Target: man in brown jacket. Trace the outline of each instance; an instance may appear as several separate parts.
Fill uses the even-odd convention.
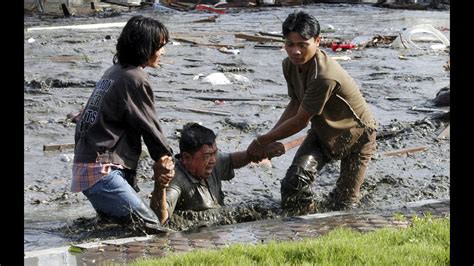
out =
[[[320,26],[315,17],[302,11],[290,14],[284,22],[282,28],[285,39],[285,47],[288,57],[282,63],[283,71],[287,84],[290,102],[274,127],[267,133],[259,136],[250,144],[247,150],[254,162],[264,157],[265,146],[276,141],[289,137],[301,131],[311,122],[311,127],[305,140],[297,152],[281,184],[282,208],[295,213],[314,212],[316,208],[311,187],[317,173],[326,163],[334,159],[341,160],[340,175],[331,196],[333,209],[338,209],[357,206],[360,196],[360,189],[369,162],[376,149],[376,122],[356,83],[340,65],[323,51],[319,49],[320,39]]]

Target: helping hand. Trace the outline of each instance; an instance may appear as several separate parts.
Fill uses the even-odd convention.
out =
[[[284,154],[285,154],[285,149],[284,145],[280,142],[274,142],[267,145],[266,144],[264,155],[266,158],[271,159],[271,158],[280,156]]]
[[[250,161],[255,162],[259,162],[263,159],[265,158],[265,153],[264,155],[265,149],[265,145],[261,145],[255,138],[248,147],[247,149],[247,153],[249,157]]]
[[[162,185],[162,186],[167,187],[169,183],[174,177],[175,174],[173,158],[171,156],[165,155],[164,155],[157,161],[155,161],[155,163],[153,167],[154,172],[155,182],[157,182]]]

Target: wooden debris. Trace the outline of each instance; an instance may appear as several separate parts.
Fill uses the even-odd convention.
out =
[[[200,43],[194,40],[187,39],[179,37],[173,37],[174,40],[192,44],[194,45],[205,46],[217,47],[219,48],[223,47],[230,48],[234,47],[235,48],[242,48],[246,47],[243,45],[239,45],[221,44],[203,43]]]
[[[193,108],[176,107],[174,108],[190,111],[200,113],[206,114],[210,114],[226,116],[230,116],[232,114],[228,112],[226,112],[214,111],[201,109]]]
[[[113,4],[121,6],[130,8],[133,7],[140,7],[140,4],[134,3],[129,3],[128,1],[120,0],[101,0],[101,2],[110,3],[108,4]]]
[[[189,11],[193,10],[195,5],[193,4],[189,4],[177,2],[167,1],[167,3],[168,7],[181,11]]]
[[[450,111],[441,109],[433,108],[425,108],[413,106],[410,110],[414,111],[423,112],[441,112],[446,113]]]
[[[266,37],[253,35],[249,35],[241,33],[236,33],[238,34],[234,34],[235,38],[239,38],[244,39],[248,41],[259,42],[283,42],[285,41],[281,38]]]
[[[69,143],[65,144],[53,144],[43,145],[43,151],[61,151],[67,149],[72,149],[76,146],[75,145],[74,143]]]
[[[437,139],[449,139],[450,137],[450,125],[449,125],[445,127],[437,137]]]
[[[387,156],[391,156],[406,155],[411,154],[417,152],[423,151],[427,148],[425,147],[415,147],[413,148],[408,148],[392,151],[383,153],[382,155]]]
[[[308,135],[305,135],[298,138],[285,143],[284,144],[285,152],[298,146],[301,145],[307,136]]]
[[[194,97],[190,97],[192,98],[200,100],[211,101],[217,101],[215,100],[224,101],[278,101],[278,99],[266,98],[240,98],[222,97],[214,97],[200,96],[196,96]]]
[[[216,22],[216,20],[218,17],[218,15],[212,15],[214,16],[209,16],[208,18],[195,21],[192,22],[194,23],[201,23],[212,22]]]
[[[273,37],[282,38],[283,40],[284,36],[281,34],[275,34],[266,32],[262,32],[260,31],[259,33],[260,35]]]
[[[259,49],[269,49],[280,50],[284,48],[282,45],[254,45],[254,48]]]
[[[86,29],[93,29],[106,28],[119,27],[121,28],[125,26],[126,22],[112,22],[110,23],[89,24],[76,25],[58,26],[38,27],[27,28],[26,30],[27,32],[31,31],[44,30],[48,30],[67,29],[79,29],[77,30]]]

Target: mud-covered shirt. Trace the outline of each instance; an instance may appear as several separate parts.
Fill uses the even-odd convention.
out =
[[[169,215],[171,216],[175,210],[187,210],[200,211],[219,207],[224,205],[224,196],[221,183],[222,180],[229,180],[233,178],[235,174],[234,172],[230,153],[222,153],[218,152],[217,157],[217,161],[210,177],[205,180],[200,180],[189,173],[181,162],[179,156],[180,155],[175,156],[175,175],[166,191],[166,195]]]
[[[310,134],[316,134],[323,145],[327,154],[332,157],[338,158],[344,155],[358,139],[365,128],[376,128],[376,122],[371,112],[356,83],[350,75],[333,59],[323,51],[317,49],[316,54],[310,62],[311,66],[307,72],[301,72],[298,66],[293,64],[288,58],[284,59],[282,65],[285,78],[287,82],[288,90],[288,94],[291,98],[296,99],[305,110],[313,114],[311,121],[311,127]]]
[[[142,147],[141,139],[143,139],[153,160],[157,160],[165,154],[171,155],[172,151],[163,134],[155,112],[153,91],[148,81],[146,74],[141,67],[129,66],[124,67],[120,64],[115,64],[108,69],[97,83],[86,105],[76,126],[75,137],[74,164],[78,166],[73,172],[73,183],[82,183],[88,185],[76,186],[75,190],[79,189],[84,190],[86,186],[91,186],[98,180],[92,180],[88,174],[76,174],[90,171],[82,166],[93,163],[119,165],[127,169],[135,170],[137,166]],[[86,183],[84,178],[90,178]],[[84,170],[78,171],[78,167]],[[97,179],[101,176],[97,173]]]

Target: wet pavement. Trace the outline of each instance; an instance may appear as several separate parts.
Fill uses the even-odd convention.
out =
[[[107,263],[120,264],[126,264],[143,257],[148,258],[163,257],[176,252],[187,252],[203,249],[218,249],[234,244],[264,244],[273,241],[298,241],[307,238],[315,238],[321,236],[334,229],[342,227],[348,227],[360,232],[368,232],[381,228],[389,227],[396,228],[407,228],[415,215],[419,217],[428,216],[435,218],[446,217],[450,215],[450,199],[439,199],[414,202],[396,206],[392,205],[363,210],[340,211],[260,221],[213,227],[206,227],[195,230],[175,232],[157,235],[148,235],[144,237],[135,237],[78,244],[73,245],[79,252],[70,252],[68,247],[25,252],[24,265],[34,266],[38,265],[91,265]]]

